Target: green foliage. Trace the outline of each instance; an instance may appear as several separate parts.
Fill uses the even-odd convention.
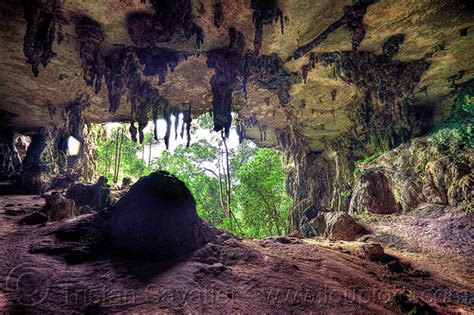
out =
[[[281,234],[285,232],[287,212],[288,207],[290,206],[291,200],[287,195],[285,189],[285,175],[281,166],[281,157],[275,151],[268,149],[258,149],[256,155],[242,165],[236,172],[236,176],[240,183],[236,187],[236,198],[237,206],[240,210],[241,217],[246,234],[250,235],[256,238],[261,238],[270,235]]]
[[[350,191],[352,190],[346,190],[342,192],[341,191],[341,196],[345,198],[349,198],[350,197],[352,192]]]
[[[460,91],[456,99],[453,113],[448,120],[438,125],[428,136],[428,141],[436,145],[441,149],[452,154],[456,154],[461,149],[465,147],[474,147],[473,125],[474,123],[474,80],[467,83]]]
[[[116,149],[117,133],[118,135],[119,146],[121,145],[121,150],[119,179],[119,183],[123,177],[131,177],[136,179],[150,172],[144,160],[139,157],[139,153],[143,151],[143,145],[132,141],[129,136],[125,124],[118,127],[111,130],[109,134],[102,135],[98,140],[97,146],[98,166],[98,170],[100,175],[106,176],[110,183],[113,181],[113,176],[116,153]],[[149,134],[145,139],[151,139]],[[123,137],[122,136],[122,130],[124,130]]]
[[[417,157],[418,162],[416,166],[416,172],[420,174],[424,173],[427,163],[441,156],[451,155],[455,160],[461,151],[466,148],[474,148],[473,125],[474,120],[473,111],[473,99],[470,95],[474,95],[474,80],[466,84],[460,91],[456,99],[453,112],[449,119],[438,124],[426,137],[426,141],[413,146],[414,153]]]
[[[234,216],[230,218],[226,217],[221,201],[219,178],[219,165],[222,161],[222,145],[216,132],[208,139],[202,139],[192,144],[187,148],[183,145],[179,145],[173,153],[165,151],[148,166],[149,145],[154,142],[152,133],[145,133],[144,146],[133,142],[125,131],[123,142],[119,180],[125,176],[136,179],[157,170],[164,170],[176,176],[185,183],[192,193],[196,201],[198,214],[206,221],[213,225],[230,231],[240,236],[259,238],[285,233],[287,224],[287,211],[292,201],[287,195],[285,189],[285,175],[282,167],[280,154],[273,150],[256,148],[250,141],[245,141],[236,149],[229,149],[231,176],[231,210]],[[111,130],[108,135],[102,136],[98,142],[98,160],[100,175],[106,175],[112,182],[113,174],[117,135],[125,125]],[[212,124],[212,116],[204,115],[197,120],[196,125],[201,129],[208,129]],[[225,179],[221,180],[225,189]],[[192,132],[196,132],[197,128],[193,127]]]

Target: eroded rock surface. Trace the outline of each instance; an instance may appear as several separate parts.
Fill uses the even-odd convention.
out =
[[[424,203],[428,203],[472,209],[474,197],[473,193],[474,183],[474,117],[472,113],[472,103],[473,86],[472,81],[468,85],[464,86],[457,97],[451,118],[423,137],[415,138],[386,153],[373,161],[361,166],[355,183],[355,187],[351,202],[350,211],[354,212],[391,213],[412,211]]]

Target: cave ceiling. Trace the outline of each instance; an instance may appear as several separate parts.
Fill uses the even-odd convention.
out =
[[[264,145],[276,143],[275,130],[295,125],[313,150],[322,150],[325,141],[333,139],[353,128],[357,121],[354,116],[359,103],[370,97],[376,84],[385,84],[387,89],[404,89],[399,93],[409,94],[409,105],[428,113],[433,123],[450,115],[455,87],[472,78],[474,71],[474,37],[473,4],[469,1],[400,0],[396,1],[286,0],[272,1],[227,0],[157,1],[123,0],[79,1],[65,0],[31,1],[51,5],[54,30],[42,15],[43,7],[32,13],[33,23],[40,23],[36,33],[28,33],[26,7],[19,1],[5,0],[0,3],[0,109],[17,115],[11,122],[12,127],[24,132],[55,124],[64,119],[63,110],[77,98],[89,97],[89,104],[83,111],[85,123],[140,120],[140,112],[133,107],[159,97],[172,107],[173,112],[190,110],[193,116],[212,111],[213,101],[225,106],[230,91],[232,111],[237,112],[246,136]],[[52,45],[46,67],[39,65],[37,77],[24,52],[25,34],[37,36],[48,27]],[[112,56],[123,52],[127,71],[125,83],[113,78],[115,61]],[[157,54],[165,62],[158,71],[144,60]],[[125,86],[118,93],[116,108],[112,108],[110,90],[120,83]],[[29,49],[46,51],[43,43],[29,42]],[[152,110],[141,113],[141,118],[152,119]],[[373,78],[367,69],[367,64],[375,69]],[[160,8],[176,14],[160,14]],[[141,58],[128,57],[128,51]]]

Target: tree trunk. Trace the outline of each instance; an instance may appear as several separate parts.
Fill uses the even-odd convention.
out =
[[[149,146],[149,150],[148,163],[149,168],[151,165],[151,160],[152,144],[153,140],[150,140]]]
[[[227,190],[226,188],[227,202],[228,212],[230,215],[231,211],[231,181],[230,172],[229,153],[225,136],[223,130],[221,130],[221,136],[224,146],[225,152],[226,172],[226,176]]]
[[[117,164],[118,159],[119,141],[119,134],[120,130],[118,128],[116,132],[115,150],[114,166],[113,179],[114,183],[116,182]]]
[[[117,164],[116,173],[114,177],[114,183],[115,185],[118,181],[119,172],[120,168],[120,162],[121,158],[122,148],[124,137],[124,129],[121,129],[120,143],[118,153],[118,159]]]
[[[220,198],[222,208],[227,218],[228,217],[231,216],[230,215],[224,201],[223,190],[222,177],[221,168],[221,164],[219,160],[219,167],[218,178],[219,182]]]

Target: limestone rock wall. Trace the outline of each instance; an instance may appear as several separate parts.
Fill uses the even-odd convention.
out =
[[[458,206],[468,209],[472,209],[474,205],[474,122],[473,109],[474,81],[470,81],[461,89],[456,100],[452,116],[449,120],[439,125],[426,136],[415,138],[386,153],[377,159],[360,167],[354,186],[354,191],[350,207],[350,212],[394,213],[411,211],[424,203],[432,203],[441,205]]]

